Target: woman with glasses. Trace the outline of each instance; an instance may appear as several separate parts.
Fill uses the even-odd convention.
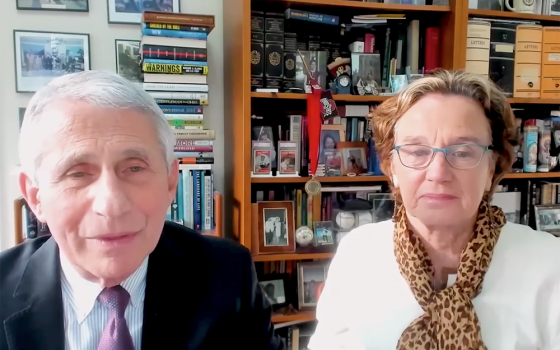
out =
[[[311,350],[340,349],[402,350],[421,349],[490,350],[560,350],[560,240],[545,232],[534,231],[530,227],[507,222],[501,209],[490,204],[494,189],[511,167],[516,133],[513,113],[504,95],[486,78],[463,72],[451,72],[442,70],[412,83],[399,94],[382,103],[372,114],[376,147],[383,171],[389,177],[396,204],[393,220],[361,226],[348,234],[342,241],[330,266],[328,277],[317,308],[318,327],[309,344]]]

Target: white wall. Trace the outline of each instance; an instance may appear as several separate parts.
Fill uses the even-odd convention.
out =
[[[83,33],[90,33],[91,68],[115,71],[115,39],[123,39],[140,40],[140,26],[108,24],[106,0],[89,0],[90,13],[81,13],[50,11],[30,11],[16,10],[16,0],[2,0],[2,20],[0,24],[0,47],[5,48],[0,58],[0,90],[0,250],[13,246],[13,200],[19,196],[16,171],[18,162],[18,134],[19,126],[18,108],[26,106],[32,94],[15,93],[15,75],[12,71],[14,66],[13,43],[13,29]],[[208,40],[209,82],[209,106],[204,108],[204,120],[207,128],[216,130],[216,139],[214,143],[215,165],[215,180],[216,190],[224,193],[224,147],[223,140],[224,128],[223,57],[222,0],[181,0],[181,12],[215,15],[216,27],[211,33]]]

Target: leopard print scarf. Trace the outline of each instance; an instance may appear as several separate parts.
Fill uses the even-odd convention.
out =
[[[394,251],[401,275],[405,278],[417,301],[424,311],[424,314],[412,322],[403,332],[397,346],[397,350],[432,349],[487,350],[481,338],[479,321],[471,301],[480,293],[484,276],[489,266],[500,232],[506,221],[504,213],[500,208],[489,205],[487,200],[483,200],[480,206],[474,234],[462,253],[456,281],[452,286],[435,293],[432,285],[433,267],[426,250],[418,239],[407,228],[406,212],[403,205],[399,204],[395,211]]]

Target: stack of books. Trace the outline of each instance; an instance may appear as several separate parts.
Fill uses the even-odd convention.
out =
[[[213,145],[216,131],[204,129],[204,106],[208,105],[208,96],[209,90],[207,80],[208,71],[207,48],[207,39],[215,24],[214,16],[204,15],[145,11],[142,17],[142,36],[141,43],[143,82],[143,87],[156,101],[164,113],[176,136],[175,154],[180,162],[180,175],[176,197],[169,209],[167,219],[201,231],[214,230],[214,213],[213,194],[214,190],[212,168],[214,162]]]

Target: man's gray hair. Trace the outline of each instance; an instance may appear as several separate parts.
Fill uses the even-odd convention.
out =
[[[36,173],[41,164],[42,156],[42,143],[50,136],[41,134],[41,123],[47,108],[56,103],[63,101],[82,101],[97,107],[120,109],[130,109],[135,110],[147,116],[157,129],[159,141],[168,164],[171,165],[174,159],[175,136],[162,111],[153,98],[139,86],[112,72],[99,70],[91,70],[62,76],[54,79],[33,96],[26,110],[21,130],[19,144],[19,153],[22,170],[34,181],[38,181]]]

